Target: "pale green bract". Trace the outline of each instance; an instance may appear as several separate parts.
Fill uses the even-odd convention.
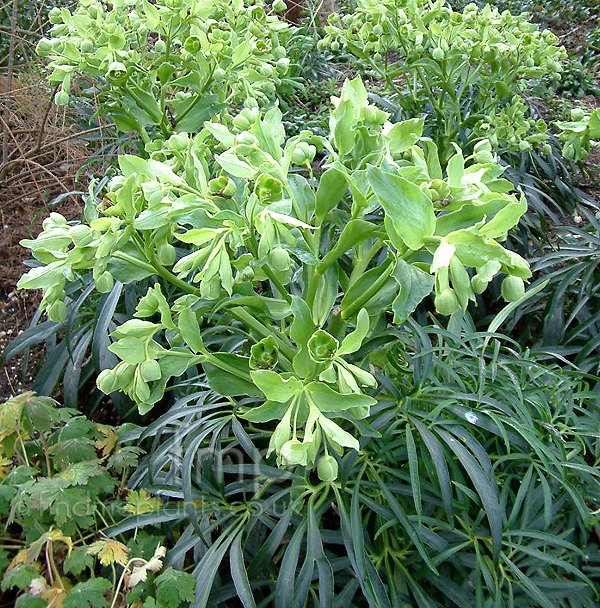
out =
[[[511,300],[531,274],[527,262],[500,244],[528,207],[523,196],[504,178],[489,142],[481,142],[469,157],[457,145],[446,164],[433,141],[422,136],[423,124],[419,119],[392,124],[385,113],[369,105],[364,85],[359,78],[346,82],[331,114],[329,139],[308,132],[286,139],[279,109],[245,114],[244,129],[209,121],[196,137],[174,135],[147,158],[120,156],[120,170],[101,201],[89,196],[84,223],[72,225],[53,213],[36,239],[22,242],[40,264],[22,277],[18,287],[43,290],[42,307],[56,320],[65,319],[65,284],[91,269],[99,291],[109,291],[113,281],[131,282],[149,278],[155,283],[138,303],[135,317],[114,330],[111,350],[121,361],[98,376],[98,386],[106,393],[124,391],[144,414],[162,399],[169,380],[201,364],[214,391],[230,396],[247,395],[264,398],[258,407],[240,406],[238,417],[253,425],[278,421],[269,444],[281,466],[314,466],[325,453],[320,475],[329,480],[336,469],[327,450],[359,449],[358,424],[377,402],[378,384],[367,345],[371,329],[392,314],[395,323],[403,323],[432,291],[440,314],[449,314],[473,301],[498,272],[512,278],[507,294]],[[206,329],[218,324],[242,323],[250,346],[217,353],[205,341]],[[319,175],[315,176],[312,161],[318,152],[326,161]]]

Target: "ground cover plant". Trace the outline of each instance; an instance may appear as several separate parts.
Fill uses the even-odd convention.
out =
[[[360,3],[345,16],[333,15],[320,43],[275,17],[286,6],[177,0],[149,3],[81,1],[76,8],[50,11],[53,29],[37,48],[47,58],[58,105],[97,97],[99,114],[114,122],[127,148],[103,176],[91,181],[80,222],[50,212],[39,234],[21,242],[33,257],[17,286],[42,293],[35,321],[2,355],[4,361],[45,340],[49,353],[35,379],[34,390],[51,395],[62,376],[65,408],[30,392],[0,407],[5,470],[0,495],[15,548],[3,582],[22,606],[262,606],[593,607],[600,601],[598,536],[600,433],[597,391],[594,210],[584,213],[593,230],[571,230],[561,251],[527,261],[546,222],[544,194],[557,184],[571,197],[569,167],[585,168],[600,135],[599,111],[573,108],[569,120],[541,121],[525,94],[536,81],[560,75],[566,54],[553,34],[509,13],[473,5],[452,9],[442,2]],[[307,78],[316,91],[334,88],[327,112],[303,126],[295,112]],[[336,68],[320,64],[337,53],[340,66],[354,53],[368,69],[335,85]],[[92,422],[74,408],[131,421],[117,428]],[[534,338],[539,325],[545,337],[560,327],[556,348]],[[81,520],[71,517],[70,503],[81,500],[87,510]],[[507,326],[520,342],[497,332]],[[558,162],[565,172],[551,180]]]
[[[136,446],[119,443],[119,437],[129,428],[95,424],[75,411],[60,406],[50,398],[37,396],[30,391],[0,404],[0,423],[2,464],[0,490],[0,507],[3,520],[13,532],[8,549],[2,548],[0,555],[3,564],[2,591],[9,594],[16,606],[90,606],[121,605],[124,597],[128,605],[140,598],[150,603],[171,596],[163,605],[184,606],[193,601],[196,581],[188,574],[168,568],[163,571],[164,537],[147,531],[112,540],[102,534],[109,522],[114,524],[131,514],[151,513],[161,507],[160,499],[152,497],[144,490],[121,496],[115,489],[123,485],[132,469],[136,467],[142,449]]]

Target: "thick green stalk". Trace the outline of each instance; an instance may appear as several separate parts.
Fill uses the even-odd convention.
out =
[[[349,281],[348,288],[350,288],[359,277],[365,272],[368,265],[377,252],[382,248],[382,244],[378,239],[367,252],[365,255],[358,257],[356,263],[353,268]]]
[[[367,289],[342,313],[342,317],[344,320],[351,317],[381,289],[392,273],[395,267],[393,258],[389,258],[383,265],[383,266],[387,265],[382,273],[374,283]]]

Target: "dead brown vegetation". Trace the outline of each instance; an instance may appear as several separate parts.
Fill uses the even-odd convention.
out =
[[[6,77],[0,76],[0,98],[3,111],[0,119],[6,135],[6,157],[0,165],[0,289],[11,290],[23,270],[22,262],[28,253],[18,245],[20,240],[38,232],[47,205],[60,194],[71,192],[77,188],[76,177],[77,171],[88,156],[85,144],[79,139],[81,135],[63,109],[56,108],[52,101],[53,93],[42,77],[21,72],[18,77],[13,79],[11,90],[6,92]],[[73,218],[81,214],[81,205],[75,196],[68,196],[53,209]]]

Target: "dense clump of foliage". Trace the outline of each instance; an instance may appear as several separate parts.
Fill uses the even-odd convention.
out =
[[[37,45],[38,54],[49,58],[50,82],[61,83],[55,99],[58,105],[68,105],[72,79],[82,75],[93,76],[100,90],[100,111],[110,116],[120,131],[136,131],[146,144],[156,137],[167,137],[174,132],[196,132],[201,129],[203,121],[227,105],[239,103],[246,97],[253,97],[262,105],[269,103],[290,63],[278,37],[288,28],[286,24],[267,14],[260,3],[246,9],[242,1],[205,3],[200,2],[168,1],[157,3],[117,0],[108,7],[95,0],[82,0],[74,12],[56,8],[50,12],[52,39],[44,38]]]
[[[399,4],[393,1],[381,3],[365,0],[359,2],[356,10],[339,20],[334,18],[323,43],[338,47],[341,43],[358,56],[369,60],[376,71],[385,79],[386,85],[405,114],[413,116],[426,111],[431,117],[430,127],[434,139],[447,154],[451,153],[453,142],[464,144],[491,137],[496,148],[525,151],[545,140],[546,125],[543,120],[531,120],[522,96],[531,86],[531,80],[543,77],[559,77],[562,60],[566,55],[556,36],[548,30],[541,30],[522,17],[515,17],[507,11],[501,12],[487,5],[482,9],[471,3],[461,11],[454,11],[443,2],[411,2]]]
[[[548,125],[536,116],[524,93],[538,80],[558,80],[566,54],[554,34],[492,7],[451,9],[442,1],[360,2],[350,15],[331,17],[318,52],[354,54],[376,71],[383,84],[377,95],[369,94],[362,77],[348,78],[331,100],[326,130],[299,129],[292,115],[294,94],[304,71],[286,56],[298,57],[306,40],[259,3],[183,0],[151,2],[81,0],[75,11],[53,10],[51,38],[40,41],[37,52],[48,59],[59,105],[69,104],[75,80],[83,77],[106,114],[139,154],[122,154],[106,177],[91,183],[79,223],[51,212],[38,236],[21,242],[34,256],[18,287],[43,291],[37,320],[4,354],[5,359],[44,339],[55,349],[41,369],[35,387],[50,394],[62,373],[68,406],[90,378],[96,380],[96,398],[146,426],[102,427],[46,400],[27,395],[3,405],[7,423],[26,431],[6,435],[5,456],[24,461],[5,478],[9,522],[18,522],[31,548],[15,557],[4,583],[26,591],[18,601],[59,597],[73,607],[86,592],[95,606],[114,604],[132,586],[125,602],[145,606],[227,606],[235,597],[245,606],[361,606],[594,607],[600,596],[595,578],[600,424],[593,375],[558,365],[574,353],[557,349],[536,354],[497,332],[513,312],[539,304],[552,285],[575,279],[589,285],[588,267],[552,274],[525,292],[533,272],[514,244],[514,232],[526,226],[532,178],[523,168],[525,158],[548,169],[554,156],[583,165],[600,135],[600,113],[573,109],[570,120]],[[60,514],[66,496],[84,494],[89,508],[80,523]],[[478,332],[471,317],[491,303],[490,292],[508,304]],[[576,327],[591,354],[597,313],[589,298],[585,321]],[[101,539],[74,550],[72,534],[92,530],[124,541]],[[69,589],[54,582],[86,570],[98,575]],[[149,527],[155,545],[138,555],[132,546]],[[114,497],[117,474],[135,491]],[[48,578],[34,563],[45,546]],[[30,519],[17,520],[18,504],[27,505]],[[595,239],[586,233],[592,257]]]

